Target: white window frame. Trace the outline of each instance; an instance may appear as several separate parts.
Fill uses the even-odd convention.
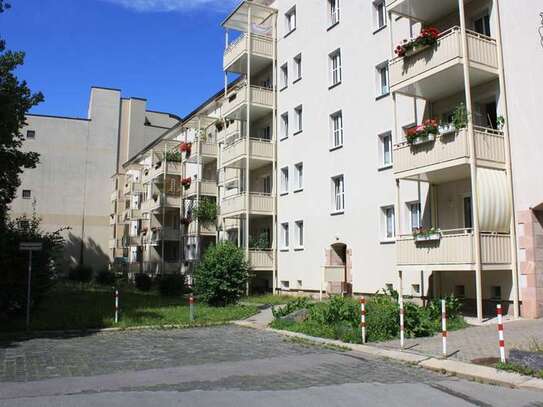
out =
[[[329,54],[329,87],[333,87],[341,84],[342,80],[342,66],[341,49],[338,48]]]
[[[327,7],[328,23],[328,27],[330,28],[334,26],[340,22],[340,3],[339,5],[340,0],[327,0]]]
[[[295,30],[297,25],[296,6],[294,6],[288,10],[285,14],[285,36],[289,35],[289,34]]]
[[[296,249],[303,249],[304,247],[304,224],[303,220],[297,220],[299,221],[295,221],[296,244]]]
[[[377,0],[373,2],[374,18],[374,27],[375,31],[381,30],[382,28],[386,27],[387,23],[387,16],[385,0]],[[381,19],[380,10],[382,10],[382,22]]]
[[[294,165],[295,171],[295,183],[296,183],[295,187],[294,192],[297,192],[303,190],[303,162],[300,162]]]
[[[407,203],[409,216],[409,227],[412,232],[416,229],[421,227],[422,223],[422,211],[420,202],[416,201],[415,202],[411,202]],[[413,217],[416,216],[416,219]]]
[[[294,109],[294,118],[295,124],[294,135],[299,133],[303,131],[303,109],[302,105],[300,105],[295,108]]]
[[[390,131],[379,135],[379,162],[380,160],[379,168],[384,169],[392,167],[393,163],[393,148],[392,135]]]
[[[331,202],[332,210],[332,214],[336,214],[343,213],[345,209],[345,182],[344,175],[340,174],[331,178],[331,182],[332,204]]]
[[[280,119],[281,117],[281,140],[286,139],[289,137],[289,117],[288,112],[284,112],[286,113],[281,114]]]
[[[380,64],[376,66],[376,89],[377,97],[382,97],[388,95],[390,92],[390,85],[389,68],[388,61]]]
[[[389,242],[395,240],[396,233],[395,226],[395,215],[396,217],[394,205],[389,205],[381,207],[381,217],[382,241]]]
[[[281,86],[280,90],[284,90],[284,89],[288,88],[289,77],[288,70],[288,63],[284,63],[280,68],[281,76]]]
[[[293,83],[294,83],[298,81],[302,78],[302,54],[300,53],[293,58],[293,71],[295,78],[294,76]]]
[[[288,222],[284,222],[282,223],[281,224],[281,250],[288,250],[289,248],[289,224]]]
[[[281,168],[280,173],[281,179],[280,188],[280,195],[284,195],[289,193],[289,168],[290,167],[286,166]]]
[[[331,150],[339,148],[343,146],[344,140],[343,119],[342,110],[338,110],[330,115],[330,147]]]

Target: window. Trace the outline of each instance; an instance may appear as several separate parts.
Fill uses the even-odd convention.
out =
[[[285,12],[285,25],[286,35],[290,34],[290,33],[296,29],[296,7],[292,7],[286,14]]]
[[[376,67],[377,93],[378,97],[386,95],[389,93],[389,81],[388,62],[386,62]]]
[[[266,126],[258,129],[257,133],[260,139],[265,140],[271,140],[271,128],[270,126]]]
[[[302,106],[299,106],[294,109],[295,126],[296,126],[294,135],[295,134],[301,132],[303,128],[303,111]]]
[[[288,249],[289,245],[289,224],[287,223],[282,223],[281,226],[281,245],[282,249]]]
[[[342,78],[341,57],[341,53],[339,49],[329,54],[329,63],[330,77],[329,79],[330,83],[330,87],[337,85],[341,82]]]
[[[269,194],[273,193],[272,192],[272,177],[270,176],[265,176],[263,179],[263,189],[264,193]]]
[[[382,28],[386,25],[387,21],[386,17],[385,2],[384,0],[379,0],[374,2],[374,25],[376,30],[378,30]]]
[[[491,289],[491,298],[495,300],[500,300],[502,297],[501,290],[501,286],[492,286]]]
[[[416,202],[418,203],[412,203],[407,206],[409,206],[410,218],[410,226],[412,231],[413,231],[421,226],[421,207],[420,203]]]
[[[412,284],[411,286],[411,290],[413,295],[420,295],[420,284]]]
[[[303,221],[300,220],[295,222],[296,232],[296,240],[297,238],[296,244],[298,248],[303,248],[304,244],[304,225]]]
[[[34,130],[27,130],[26,135],[26,139],[35,139],[36,133]]]
[[[289,281],[285,280],[283,280],[279,283],[281,283],[281,288],[284,290],[289,290]]]
[[[299,191],[303,189],[303,163],[299,163],[295,165],[295,191]]]
[[[19,219],[18,224],[19,229],[24,230],[28,230],[30,227],[30,221],[28,220],[20,220]]]
[[[339,5],[339,0],[328,0],[328,16],[329,20],[328,22],[330,27],[338,23],[339,23],[340,14]]]
[[[289,132],[289,120],[288,113],[285,113],[281,115],[281,139],[283,139],[288,138]]]
[[[293,58],[294,79],[293,83],[301,79],[302,77],[302,55],[300,54]]]
[[[393,239],[395,235],[395,220],[394,207],[392,206],[382,207],[383,223],[383,237],[386,239]]]
[[[490,21],[490,16],[487,11],[485,14],[477,18],[473,21],[473,26],[475,31],[480,34],[490,37],[491,36]]]
[[[345,195],[344,176],[340,175],[332,178],[332,193],[333,197],[332,206],[332,210],[334,213],[343,212],[345,208]]]
[[[288,167],[285,167],[281,168],[281,189],[280,193],[282,194],[286,194],[288,193],[289,185],[289,171]]]
[[[467,228],[472,228],[473,223],[472,218],[472,205],[471,196],[466,196],[468,197],[464,197],[463,201],[464,213],[464,227]]]
[[[281,85],[281,89],[284,89],[288,87],[288,64],[286,63],[280,67]]]
[[[330,116],[331,141],[331,148],[337,148],[343,146],[343,127],[342,112],[338,111]]]
[[[392,137],[390,132],[388,132],[379,136],[379,143],[380,163],[381,167],[388,167],[392,165]]]
[[[31,190],[25,189],[23,189],[22,192],[22,198],[25,199],[30,199],[31,197]]]

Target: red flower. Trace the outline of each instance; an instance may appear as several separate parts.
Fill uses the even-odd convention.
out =
[[[186,152],[190,153],[192,147],[192,143],[188,143],[183,142],[180,146],[180,151],[182,152]]]
[[[185,178],[184,177],[181,181],[181,184],[184,186],[190,186],[192,181],[193,180],[189,177]]]

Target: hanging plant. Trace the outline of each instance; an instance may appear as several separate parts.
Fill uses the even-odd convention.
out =
[[[223,119],[219,119],[215,124],[215,127],[218,132],[222,131],[224,127],[224,121]]]
[[[409,39],[411,40],[404,39],[401,44],[396,47],[394,51],[398,57],[404,57],[408,53],[417,51],[436,44],[441,33],[437,28],[433,27],[428,27],[421,30],[420,34],[415,38]]]
[[[187,158],[190,154],[192,149],[192,143],[188,143],[184,142],[180,144],[180,152],[183,153],[183,152],[186,153]]]
[[[182,153],[178,151],[167,151],[165,155],[165,159],[170,162],[181,162],[182,160]]]
[[[183,189],[188,190],[190,187],[192,182],[192,178],[188,177],[181,179],[181,185],[185,188]]]

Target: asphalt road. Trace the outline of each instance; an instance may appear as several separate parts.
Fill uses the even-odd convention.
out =
[[[0,342],[0,406],[56,406],[192,406],[341,406],[355,405],[414,406],[429,405],[450,406],[543,406],[543,393],[509,389],[475,383],[430,372],[423,369],[337,349],[328,349],[287,340],[276,334],[232,326],[200,329],[137,331],[95,334],[86,336],[36,338]]]

